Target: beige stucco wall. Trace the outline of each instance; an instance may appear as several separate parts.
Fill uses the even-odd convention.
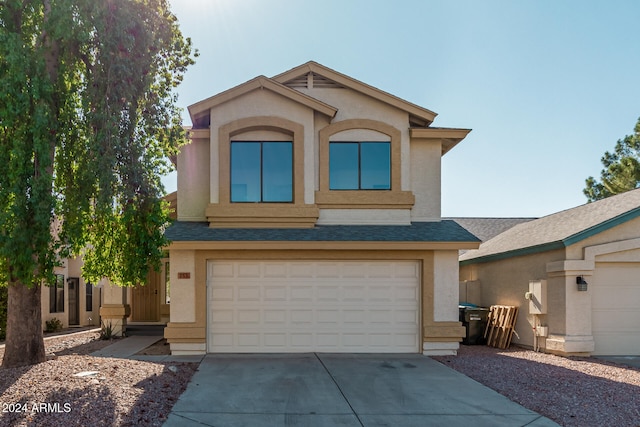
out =
[[[441,144],[432,142],[420,141],[413,141],[411,144],[411,172],[410,176],[411,188],[415,196],[415,203],[411,211],[411,217],[412,221],[428,221],[439,220],[441,216]]]
[[[401,190],[406,191],[412,190],[410,178],[411,162],[409,135],[409,122],[407,113],[382,102],[350,89],[297,89],[300,91],[337,108],[338,112],[331,122],[335,123],[340,121],[352,119],[366,119],[378,121],[388,124],[401,131],[401,173],[402,177]],[[318,143],[316,139],[316,147]]]
[[[411,221],[410,210],[406,209],[320,209],[320,215],[316,224],[327,225],[409,225]]]
[[[172,323],[191,322],[195,322],[195,304],[196,300],[195,285],[195,251],[181,250],[172,250],[170,253],[170,261],[171,267],[170,271],[171,291],[170,318]],[[187,273],[191,276],[188,278],[178,278],[178,273]]]
[[[319,191],[319,131],[328,125],[351,119],[375,120],[391,126],[400,132],[400,171],[393,170],[393,174],[400,172],[400,187],[402,191],[412,191],[415,196],[415,204],[411,210],[409,220],[406,212],[388,213],[372,212],[368,214],[362,210],[351,212],[347,209],[331,209],[320,213],[320,224],[352,224],[357,223],[384,224],[406,224],[411,221],[440,220],[440,203],[441,146],[439,142],[418,141],[410,142],[408,113],[350,89],[305,89],[300,91],[337,108],[339,113],[332,119],[288,98],[268,90],[256,90],[246,93],[214,107],[210,111],[210,125],[209,140],[204,140],[202,130],[189,145],[183,147],[178,157],[178,219],[185,221],[206,221],[205,211],[209,203],[219,203],[220,180],[216,166],[219,161],[219,127],[240,119],[259,117],[283,117],[304,127],[304,203],[312,206],[315,202],[315,191]],[[370,129],[350,129],[330,135],[330,140],[389,140],[389,136]],[[263,132],[252,131],[235,137],[248,139],[264,137]]]
[[[178,219],[182,221],[206,221],[205,210],[209,202],[210,194],[210,185],[209,180],[211,168],[210,157],[213,159],[214,156],[210,156],[210,141],[203,139],[194,139],[189,144],[182,147],[177,159],[177,166],[178,174],[177,178],[178,190],[177,194],[178,200]],[[217,199],[217,186],[215,190],[211,189]],[[217,162],[217,153],[215,153],[215,159]]]
[[[309,108],[280,95],[267,90],[260,90],[247,93],[211,109],[210,161],[213,166],[218,163],[217,155],[219,147],[218,134],[217,130],[222,126],[236,120],[245,118],[271,116],[284,118],[303,126],[304,130],[304,186],[305,190],[304,199],[305,203],[310,204],[314,203],[315,175],[315,169],[314,124],[315,118],[313,109]],[[213,172],[210,177],[210,203],[218,203],[219,176]]]
[[[584,250],[585,248],[602,244],[607,243],[631,239],[640,237],[640,217],[626,222],[603,232],[590,237],[568,247],[567,250],[567,259],[579,260],[584,259]]]
[[[516,329],[517,335],[513,336],[512,343],[533,347],[533,333],[532,327],[534,319],[528,312],[528,302],[523,295],[529,290],[529,281],[547,278],[546,266],[548,262],[564,259],[564,250],[557,250],[548,252],[516,257],[491,262],[460,266],[460,281],[478,281],[480,288],[480,298],[479,305],[486,307],[493,305],[506,305],[519,307]],[[540,315],[541,324],[549,326],[550,332],[558,334],[564,334],[566,330],[565,310],[566,290],[564,279],[548,279],[547,289],[548,315]]]
[[[458,251],[434,251],[434,304],[433,311],[434,321],[458,321],[458,309],[457,309],[459,298],[458,280],[459,276],[458,271]]]

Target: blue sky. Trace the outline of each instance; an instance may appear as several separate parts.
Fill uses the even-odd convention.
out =
[[[200,55],[178,90],[186,126],[191,124],[185,107],[260,75],[271,76],[312,60],[438,113],[432,126],[471,128],[469,136],[443,157],[442,192],[442,216],[517,217],[543,216],[585,203],[584,180],[590,175],[599,177],[602,155],[613,148],[617,140],[632,132],[640,113],[640,1],[541,0],[483,1],[375,0],[170,0],[184,35],[191,38]],[[175,191],[175,174],[164,180],[168,191]]]

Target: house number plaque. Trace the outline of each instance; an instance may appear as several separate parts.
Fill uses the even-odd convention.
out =
[[[178,279],[190,279],[190,272],[178,272]]]

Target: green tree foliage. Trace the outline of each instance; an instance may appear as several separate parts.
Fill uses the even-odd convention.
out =
[[[165,0],[0,0],[0,166],[0,277],[4,275],[9,286],[9,305],[7,339],[4,366],[40,362],[28,357],[25,363],[16,362],[13,352],[31,351],[32,344],[22,348],[13,345],[12,318],[22,313],[11,312],[25,293],[15,292],[16,304],[12,304],[12,288],[17,287],[38,288],[43,281],[52,281],[53,268],[65,257],[81,254],[85,257],[84,277],[94,282],[105,276],[118,285],[131,285],[144,281],[149,267],[157,267],[162,256],[161,247],[166,243],[161,229],[168,221],[167,209],[161,200],[163,191],[159,176],[170,168],[167,158],[176,152],[184,136],[174,90],[193,61],[191,41],[184,38]]]
[[[586,186],[583,191],[589,202],[599,200],[613,195],[622,193],[640,187],[640,118],[635,126],[634,134],[626,136],[617,142],[613,153],[606,151],[601,160],[604,168],[601,172],[600,183],[590,176],[586,180]]]

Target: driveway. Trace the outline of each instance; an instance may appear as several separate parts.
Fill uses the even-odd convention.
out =
[[[558,426],[551,421],[509,400],[503,396],[465,376],[427,357],[420,355],[270,354],[231,355],[211,354],[204,358],[188,387],[173,408],[165,426],[378,426],[531,426]]]

